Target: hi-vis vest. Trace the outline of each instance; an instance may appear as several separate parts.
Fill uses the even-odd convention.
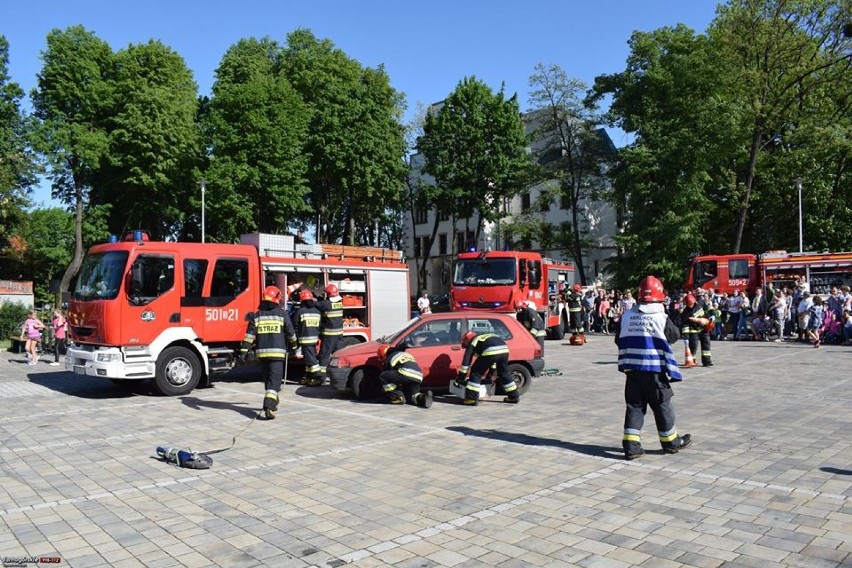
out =
[[[622,316],[618,345],[619,349],[618,369],[623,372],[632,371],[640,371],[667,374],[670,381],[681,381],[682,377],[677,362],[664,332],[667,318],[663,304],[637,304]]]
[[[397,371],[401,375],[421,383],[423,379],[422,371],[413,356],[403,351],[395,351],[390,356],[388,360],[388,367],[393,370]]]

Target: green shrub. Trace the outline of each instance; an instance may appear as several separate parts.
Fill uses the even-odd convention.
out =
[[[19,303],[6,302],[0,305],[0,338],[7,340],[20,335],[21,325],[27,318],[30,308]]]

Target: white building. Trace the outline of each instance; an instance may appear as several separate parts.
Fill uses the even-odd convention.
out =
[[[569,226],[572,218],[568,197],[550,199],[548,203],[541,203],[540,197],[549,189],[553,194],[553,180],[530,187],[528,191],[501,204],[505,215],[496,223],[485,223],[478,242],[474,242],[478,218],[457,219],[454,225],[449,216],[440,219],[434,242],[428,254],[429,259],[426,268],[426,289],[431,295],[448,293],[452,277],[451,273],[455,254],[469,250],[497,250],[508,249],[535,250],[552,259],[576,264],[567,250],[542,249],[537,241],[519,242],[513,241],[503,228],[522,215],[533,215],[556,227]],[[618,232],[615,209],[608,202],[583,200],[578,209],[581,231],[590,246],[583,249],[583,264],[587,285],[604,279],[607,261],[615,255],[616,248],[613,236]],[[406,256],[410,271],[412,292],[417,291],[417,269],[429,244],[437,210],[415,210],[413,226],[410,218],[406,230]],[[420,153],[410,156],[410,175],[413,188],[417,183],[434,184],[434,178],[422,173],[425,158]],[[542,155],[541,150],[550,142],[537,138],[528,149],[530,155]],[[534,118],[525,114],[524,121],[528,133],[532,131]],[[603,128],[597,132],[614,151],[614,146]],[[579,271],[575,269],[575,277],[579,280]],[[451,250],[452,242],[456,243],[455,250]]]

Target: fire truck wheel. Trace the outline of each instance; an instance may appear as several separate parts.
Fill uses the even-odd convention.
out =
[[[373,370],[361,368],[354,371],[351,378],[351,386],[353,393],[358,400],[375,400],[381,398],[382,392],[381,385],[376,372]]]
[[[522,364],[516,363],[508,364],[510,373],[518,388],[518,394],[525,394],[529,389],[532,381],[532,377],[529,369]]]
[[[189,394],[198,384],[201,373],[200,363],[195,355],[190,349],[179,346],[173,346],[164,350],[158,359],[153,386],[158,393],[167,396],[176,396]]]

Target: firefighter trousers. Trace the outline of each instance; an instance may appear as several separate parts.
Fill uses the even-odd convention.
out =
[[[701,361],[703,365],[708,366],[712,365],[711,346],[711,341],[709,332],[702,331],[697,333],[691,333],[687,334],[689,347],[693,357],[697,359],[699,345],[701,352]]]
[[[421,386],[421,382],[403,375],[396,370],[384,370],[379,377],[382,384],[384,394],[389,403],[402,398],[409,404],[414,404],[416,396],[420,391]]]
[[[641,449],[641,431],[646,413],[649,405],[654,416],[660,442],[663,448],[680,446],[681,442],[675,424],[675,414],[672,402],[673,393],[667,376],[663,374],[639,371],[631,371],[626,374],[625,393],[626,410],[624,424],[623,449],[626,454],[638,454]]]
[[[317,355],[317,346],[315,342],[311,343],[300,343],[304,360],[306,378],[313,377],[323,378],[319,373],[320,367]]]
[[[493,367],[498,382],[502,387],[507,396],[511,399],[519,398],[519,394],[517,391],[517,386],[512,377],[508,365],[508,354],[499,354],[501,355],[481,356],[476,359],[471,366],[470,375],[465,392],[465,399],[477,401],[479,399],[481,382],[486,373]]]
[[[320,351],[319,352],[318,358],[320,369],[320,374],[324,376],[332,353],[337,350],[342,335],[323,335],[321,337]]]
[[[278,409],[279,399],[279,393],[281,388],[284,372],[285,361],[282,359],[265,359],[261,359],[262,373],[264,379],[265,391],[263,405],[263,409],[275,411]]]

